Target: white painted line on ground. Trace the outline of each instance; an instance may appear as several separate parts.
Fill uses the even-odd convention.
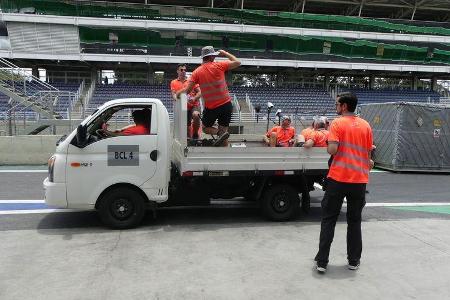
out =
[[[322,190],[323,186],[322,188],[322,184],[321,186],[320,184],[315,182],[314,184],[314,188],[315,187],[321,190]]]
[[[369,172],[372,173],[386,173],[390,171],[377,169],[373,169]]]
[[[407,202],[409,203],[366,203],[365,207],[414,207],[435,206],[450,206],[450,202],[417,202],[411,203]],[[320,207],[322,203],[315,202],[311,203],[311,207]],[[343,206],[343,207],[347,207],[347,203],[345,202],[344,201]]]
[[[5,169],[7,170],[2,169],[1,171],[0,169],[0,173],[46,173],[49,171],[47,170],[11,170]]]
[[[366,206],[371,207],[402,207],[409,206],[413,207],[428,206],[449,206],[450,202],[406,202],[402,203],[366,203]]]
[[[228,208],[233,208],[252,207],[256,204],[253,202],[238,200],[213,200],[211,202],[212,206],[187,206],[167,207],[162,209],[183,209],[206,208],[214,208],[214,206],[228,206]],[[367,203],[365,207],[413,207],[436,206],[450,206],[450,202],[403,202],[401,203]],[[41,209],[19,210],[0,210],[0,215],[32,214],[44,214],[48,213],[71,212],[76,212],[87,211],[89,210],[71,209],[47,208],[49,209]],[[43,203],[43,200],[0,200],[0,203]],[[316,208],[321,206],[321,202],[313,202],[310,207],[316,207]],[[347,203],[343,203],[343,207],[347,207]],[[29,202],[16,202],[18,201],[31,201]]]
[[[45,200],[0,200],[0,204],[7,204],[16,203],[14,204],[21,203],[45,203]]]
[[[79,212],[83,210],[69,209],[37,209],[35,210],[14,210],[4,211],[0,211],[0,215],[5,215],[24,214],[40,214],[44,213],[63,212]]]

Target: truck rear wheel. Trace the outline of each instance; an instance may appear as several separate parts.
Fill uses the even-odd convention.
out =
[[[145,214],[145,200],[138,192],[132,189],[124,187],[120,187],[109,191],[102,198],[98,207],[98,212],[103,223],[112,228],[119,229],[123,229],[132,228],[140,224]]]
[[[300,200],[297,190],[291,186],[286,184],[277,184],[267,188],[261,200],[261,206],[264,216],[274,221],[284,221],[292,219],[296,214],[298,212]]]

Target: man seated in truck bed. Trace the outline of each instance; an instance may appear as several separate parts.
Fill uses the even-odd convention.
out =
[[[327,118],[325,117],[318,117],[314,122],[314,130],[309,133],[307,137],[305,137],[305,142],[303,146],[303,147],[307,148],[316,147],[327,147],[327,142],[329,133],[327,129],[326,130],[327,124]]]
[[[264,137],[264,140],[267,145],[271,147],[290,147],[294,145],[295,141],[295,128],[291,126],[291,120],[289,116],[283,116],[281,126],[275,126],[270,130],[267,133]]]

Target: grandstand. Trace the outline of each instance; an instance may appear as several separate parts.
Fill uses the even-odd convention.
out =
[[[448,102],[450,73],[450,48],[448,41],[450,34],[450,1],[374,0],[355,1],[335,0],[293,0],[271,1],[242,0],[230,1],[221,0],[107,1],[0,0],[0,58],[5,59],[15,67],[0,68],[2,72],[13,74],[19,69],[34,76],[32,82],[27,82],[28,75],[13,79],[16,93],[22,93],[40,78],[52,86],[51,90],[59,94],[51,111],[64,118],[80,118],[108,100],[127,97],[153,97],[161,99],[171,113],[172,103],[168,84],[176,75],[176,64],[186,62],[191,71],[200,63],[199,54],[202,46],[209,45],[228,50],[241,59],[242,66],[226,77],[236,104],[247,100],[250,105],[242,105],[242,113],[253,115],[254,106],[264,107],[269,101],[285,113],[307,116],[334,113],[334,97],[341,91],[353,91],[363,103],[373,103],[399,101],[412,102]],[[30,100],[36,99],[39,91],[25,93],[12,102],[15,108],[12,112],[9,102],[11,95],[0,86],[0,119],[4,120],[13,112],[16,119],[38,120],[55,117]],[[2,79],[6,85],[11,79]]]

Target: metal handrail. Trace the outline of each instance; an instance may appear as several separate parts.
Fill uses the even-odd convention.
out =
[[[34,81],[38,82],[42,85],[46,87],[51,90],[58,91],[58,89],[43,81],[42,81],[37,77],[31,74],[27,74],[23,69],[13,64],[7,60],[3,58],[0,58],[0,64],[4,64],[5,65],[9,68],[14,69],[20,71],[18,72],[19,74],[18,75],[22,76],[24,80],[29,80],[31,77],[31,83],[34,79]]]

